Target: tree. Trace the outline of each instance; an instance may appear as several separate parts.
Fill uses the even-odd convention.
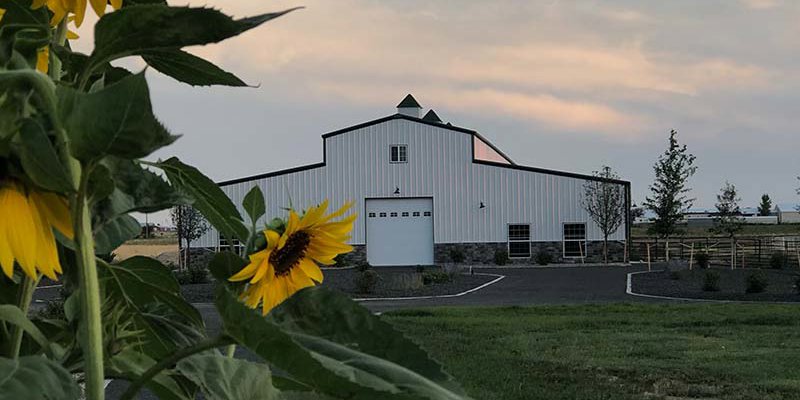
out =
[[[655,214],[655,219],[650,227],[649,232],[667,240],[666,253],[667,261],[669,257],[669,237],[681,232],[678,227],[678,222],[683,218],[683,212],[693,204],[694,199],[686,195],[691,189],[687,186],[688,180],[695,173],[697,168],[694,164],[695,156],[689,153],[685,144],[681,146],[676,137],[677,131],[671,129],[668,149],[662,154],[654,165],[655,181],[650,186],[651,195],[646,198],[644,205]]]
[[[619,176],[615,173],[607,166],[603,166],[601,171],[594,171],[593,175],[599,179],[587,181],[584,185],[584,197],[582,201],[584,208],[603,233],[603,246],[604,262],[608,264],[608,237],[617,231],[624,221],[626,202],[624,190],[622,186],[611,181],[619,179]]]
[[[743,221],[739,204],[741,200],[738,196],[736,188],[732,183],[726,182],[717,196],[717,202],[716,204],[717,214],[714,218],[714,225],[711,229],[713,233],[721,234],[733,238],[742,228]]]
[[[763,194],[761,197],[761,202],[758,208],[758,216],[769,216],[771,212],[772,208],[772,200],[768,194]]]
[[[731,240],[731,268],[734,268],[736,263],[736,249],[735,234],[742,229],[743,220],[738,202],[742,200],[738,196],[735,186],[726,181],[717,197],[717,214],[714,219],[714,227],[710,230],[717,234],[722,234],[728,236]]]
[[[186,249],[185,266],[190,267],[190,248],[191,242],[198,239],[211,228],[201,213],[191,206],[175,206],[170,212],[172,223],[176,226],[179,240],[184,239],[186,242]]]

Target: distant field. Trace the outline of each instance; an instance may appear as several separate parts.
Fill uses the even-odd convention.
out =
[[[773,225],[749,224],[744,226],[743,229],[738,235],[742,236],[755,235],[800,235],[800,224],[787,224]],[[684,236],[697,237],[716,236],[708,228],[700,227],[682,227],[685,231]],[[637,238],[646,237],[650,237],[647,232],[649,224],[637,224],[632,226],[631,233],[632,237]]]
[[[176,236],[163,236],[165,237],[160,237],[144,239],[134,239],[130,240],[125,243],[127,245],[164,245],[173,244],[177,246],[178,241]]]
[[[617,305],[513,307],[501,308],[447,308],[412,310],[386,313],[383,317],[425,348],[454,375],[474,399],[491,400],[546,399],[550,400],[601,399],[627,400],[654,399],[674,400],[687,399],[758,399],[762,400],[800,399],[800,315],[797,306],[728,304],[721,305],[621,304]]]

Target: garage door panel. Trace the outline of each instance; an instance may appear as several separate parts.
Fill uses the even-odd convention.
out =
[[[367,199],[366,204],[367,213],[366,224],[367,259],[370,264],[376,266],[421,265],[428,265],[433,264],[433,199],[410,199],[398,198],[396,199]]]

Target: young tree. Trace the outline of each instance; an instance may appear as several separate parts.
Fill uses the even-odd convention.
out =
[[[190,267],[190,246],[191,242],[198,239],[211,228],[201,213],[191,206],[176,206],[170,211],[171,219],[177,230],[179,241],[182,239],[186,241],[186,247],[185,266]]]
[[[758,216],[769,216],[771,212],[772,208],[772,200],[768,194],[763,194],[761,197],[761,202],[758,208]]]
[[[584,185],[584,197],[582,200],[583,206],[594,222],[597,224],[604,236],[603,250],[604,258],[604,262],[608,264],[608,237],[617,231],[624,221],[626,202],[624,189],[621,185],[611,182],[613,180],[618,180],[620,177],[607,166],[603,166],[601,171],[594,171],[593,175],[601,179],[588,181]]]
[[[726,181],[717,197],[717,215],[714,219],[714,227],[711,228],[712,232],[725,235],[729,237],[731,242],[731,268],[734,268],[736,263],[736,249],[735,234],[742,229],[743,220],[738,202],[742,200],[738,196],[735,186]]]
[[[691,190],[687,185],[689,178],[695,173],[697,168],[694,164],[696,157],[688,152],[686,145],[680,145],[676,137],[677,131],[671,129],[668,149],[662,154],[654,165],[655,181],[650,186],[651,195],[646,198],[644,205],[655,214],[654,223],[649,227],[649,232],[667,240],[666,253],[666,259],[669,260],[669,238],[679,232],[678,223],[682,218],[684,210],[690,208],[694,200],[686,194]]]
[[[742,228],[743,220],[738,202],[742,200],[738,195],[735,186],[727,181],[717,196],[717,202],[716,204],[717,214],[714,218],[714,225],[711,229],[714,233],[721,234],[733,238]]]

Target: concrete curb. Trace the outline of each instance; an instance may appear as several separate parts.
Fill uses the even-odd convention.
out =
[[[455,294],[443,295],[418,296],[400,297],[365,298],[353,298],[353,300],[357,302],[380,301],[393,301],[416,300],[460,297],[477,291],[503,280],[507,276],[503,275],[486,273],[475,273],[475,275],[492,276],[496,277],[496,279],[473,288],[466,291]]]

